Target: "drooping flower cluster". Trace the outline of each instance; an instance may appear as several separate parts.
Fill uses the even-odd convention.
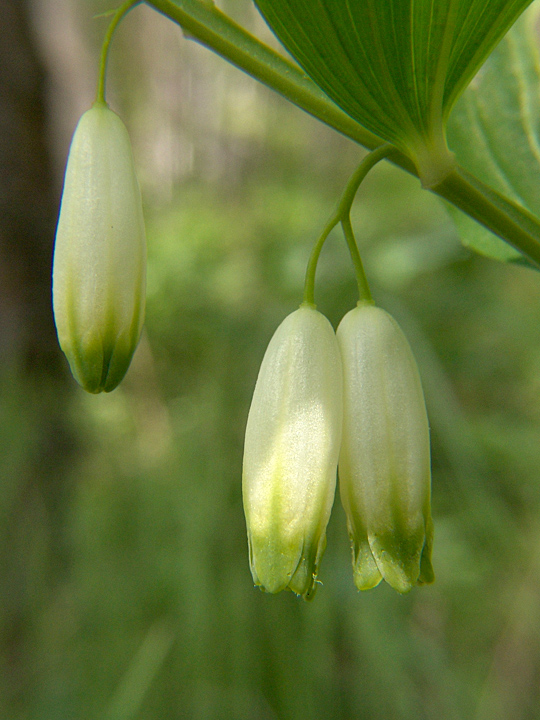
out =
[[[326,544],[325,533],[333,500],[338,462],[341,499],[346,513],[352,548],[355,585],[362,590],[374,587],[384,578],[396,591],[407,592],[415,585],[434,581],[430,557],[433,533],[430,509],[430,458],[428,421],[417,367],[408,343],[397,323],[387,312],[368,303],[361,303],[342,319],[336,337],[327,319],[307,304],[283,320],[269,344],[258,377],[248,419],[244,454],[243,487],[252,572],[255,584],[272,594],[287,587],[307,599],[313,595],[321,557]]]
[[[320,562],[326,546],[326,530],[334,498],[338,465],[340,492],[352,544],[354,579],[359,590],[371,589],[384,579],[399,592],[408,592],[414,585],[432,582],[431,550],[433,533],[430,509],[430,460],[428,420],[417,367],[406,339],[391,315],[365,301],[344,317],[336,334],[327,319],[307,302],[283,321],[271,341],[262,362],[247,423],[243,473],[244,508],[247,522],[251,570],[256,585],[273,594],[287,588],[307,599],[314,595]],[[129,138],[124,124],[104,102],[98,102],[80,118],[70,149],[55,246],[53,274],[53,302],[58,338],[76,379],[90,393],[113,390],[125,376],[139,339],[144,317],[146,264],[146,241],[140,193],[134,169]]]

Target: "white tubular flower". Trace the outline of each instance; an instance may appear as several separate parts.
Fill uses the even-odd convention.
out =
[[[348,313],[339,325],[337,337],[343,361],[344,403],[343,439],[339,462],[340,494],[347,517],[353,552],[354,582],[360,591],[372,588],[383,578],[399,592],[407,592],[416,584],[428,583],[434,580],[430,557],[433,533],[430,506],[430,449],[428,419],[418,370],[408,342],[394,319],[382,309],[363,303]]]
[[[68,360],[74,376],[84,389],[92,393],[113,390],[125,375],[140,337],[144,317],[146,270],[146,240],[140,192],[135,173],[129,137],[123,122],[105,103],[97,103],[80,118],[71,143],[56,237],[53,268],[53,307],[59,342]]]
[[[266,351],[257,381],[247,423],[243,469],[243,494],[248,533],[251,570],[255,584],[272,594],[287,588],[307,599],[313,596],[320,561],[326,545],[326,528],[334,499],[342,420],[342,376],[340,355],[334,331],[328,320],[311,306],[303,305],[284,320],[276,331]]]

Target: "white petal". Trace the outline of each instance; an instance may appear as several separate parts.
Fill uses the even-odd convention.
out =
[[[404,592],[419,580],[422,552],[431,532],[430,501],[430,454],[428,421],[418,370],[407,340],[393,318],[382,309],[366,304],[361,304],[345,316],[338,329],[337,336],[343,362],[344,384],[344,412],[343,439],[339,465],[341,499],[347,514],[354,554],[358,554],[358,563],[365,563],[367,542],[381,575],[397,589]],[[355,570],[359,580],[369,570],[359,565]]]
[[[55,245],[53,273],[53,299],[55,319],[60,344],[70,363],[72,371],[81,385],[91,392],[112,390],[125,374],[140,336],[144,315],[146,260],[146,244],[140,192],[135,174],[129,136],[121,119],[104,104],[96,104],[81,117],[74,134],[69,154]]]
[[[325,541],[325,531],[334,497],[342,418],[342,388],[341,363],[334,331],[326,318],[311,307],[303,306],[283,321],[272,338],[262,362],[248,418],[244,455],[243,482],[244,504],[251,550],[252,571],[256,583],[271,592],[278,592],[288,586],[303,596],[312,591]]]

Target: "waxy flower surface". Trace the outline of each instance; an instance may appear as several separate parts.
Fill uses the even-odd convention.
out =
[[[103,103],[98,102],[81,117],[71,142],[56,237],[53,268],[53,307],[59,341],[76,379],[84,389],[92,393],[113,390],[125,375],[140,337],[144,317],[146,270],[146,240],[140,192],[135,173],[129,136],[121,119]]]
[[[383,310],[366,303],[350,311],[343,319],[336,333],[343,361],[344,395],[343,437],[339,463],[340,494],[347,517],[353,552],[354,580],[360,590],[372,588],[384,578],[397,591],[406,592],[417,584],[432,582],[434,578],[431,564],[432,524],[430,509],[430,446],[428,420],[418,370],[408,342],[394,319]]]
[[[247,423],[243,469],[243,494],[248,533],[251,569],[255,584],[272,594],[287,588],[306,599],[313,595],[320,561],[326,545],[326,528],[334,499],[342,420],[342,375],[340,355],[333,328],[325,317],[309,305],[303,305],[284,320],[276,331],[266,351],[257,381]]]

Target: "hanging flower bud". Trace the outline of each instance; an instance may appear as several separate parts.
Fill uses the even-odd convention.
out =
[[[275,332],[264,357],[257,381],[247,423],[243,470],[243,493],[248,532],[251,570],[255,584],[272,594],[287,588],[307,599],[313,595],[320,561],[326,545],[326,528],[334,498],[342,419],[342,382],[341,361],[334,331],[327,319],[311,306],[303,305],[284,320]]]
[[[53,271],[53,301],[55,321],[60,344],[68,360],[74,376],[83,388],[92,393],[113,390],[125,375],[138,342],[144,318],[146,262],[146,243],[140,191],[135,174],[129,137],[123,122],[106,104],[97,102],[81,117],[73,137],[69,154],[55,245]]]
[[[399,592],[406,592],[417,584],[433,582],[434,577],[431,564],[432,524],[430,509],[430,456],[428,420],[418,370],[408,342],[394,319],[382,309],[363,303],[344,316],[336,333],[343,361],[344,399],[343,439],[339,462],[340,494],[347,517],[353,552],[354,582],[360,591],[372,588],[383,578]]]

